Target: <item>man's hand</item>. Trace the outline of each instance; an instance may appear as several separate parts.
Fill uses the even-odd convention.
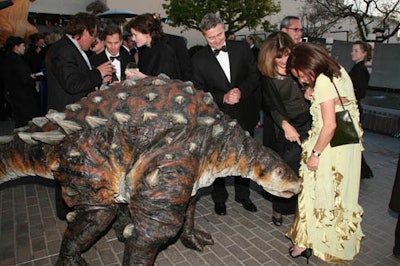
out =
[[[109,76],[111,77],[114,71],[115,71],[111,62],[109,61],[106,62],[98,66],[96,69],[99,70],[103,78],[103,82],[107,76]]]
[[[233,88],[224,95],[223,100],[224,98],[224,103],[231,105],[237,104],[240,100],[241,95],[241,91],[237,88]]]

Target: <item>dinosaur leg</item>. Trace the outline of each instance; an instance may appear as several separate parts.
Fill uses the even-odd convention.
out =
[[[124,242],[125,240],[124,234],[123,232],[127,225],[132,223],[132,220],[129,212],[129,208],[128,204],[119,204],[118,206],[117,217],[112,227],[115,231],[117,237],[120,242]]]
[[[96,206],[94,207],[77,207],[76,211],[73,212],[74,217],[68,217],[70,221],[69,222],[63,238],[58,259],[56,263],[57,266],[75,266],[88,265],[81,256],[81,254],[92,246],[103,234],[107,228],[112,222],[115,217],[117,206],[111,206],[103,207]]]
[[[214,244],[211,235],[205,232],[195,229],[194,228],[194,223],[195,209],[197,200],[197,196],[193,196],[190,200],[185,216],[185,221],[183,227],[182,233],[180,237],[181,242],[187,247],[195,250],[202,251],[205,245],[210,245]]]

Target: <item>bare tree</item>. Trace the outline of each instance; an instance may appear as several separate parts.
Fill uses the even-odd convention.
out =
[[[356,25],[356,33],[359,38],[366,41],[369,33],[380,33],[376,42],[383,42],[393,36],[399,31],[400,23],[400,0],[340,0],[306,0],[306,6],[302,13],[306,29],[311,37],[320,37],[329,30],[339,21],[345,19],[349,19],[354,21]]]

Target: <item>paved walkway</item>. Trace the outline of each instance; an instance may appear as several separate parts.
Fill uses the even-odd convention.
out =
[[[156,260],[156,266],[225,265],[231,266],[242,265],[307,265],[304,258],[292,259],[288,254],[289,240],[284,237],[293,216],[286,216],[282,227],[275,227],[271,221],[271,204],[263,195],[257,185],[252,184],[251,198],[260,210],[255,213],[249,213],[233,200],[233,185],[228,186],[230,196],[227,205],[228,216],[218,216],[214,214],[212,201],[208,189],[203,189],[196,210],[196,226],[212,234],[215,244],[205,248],[203,252],[194,251],[186,248],[178,241],[159,253]],[[57,258],[61,240],[66,224],[55,217],[54,190],[49,182],[34,184],[28,179],[28,184],[13,185],[8,183],[0,187],[0,266],[11,265],[54,265]],[[365,236],[361,244],[361,251],[353,261],[344,265],[360,266],[364,265],[389,266],[400,265],[400,261],[392,256],[396,216],[388,211],[388,205],[400,150],[400,139],[370,132],[365,133],[366,148],[365,157],[374,172],[375,178],[361,180],[360,203],[365,209],[362,226]],[[83,255],[90,265],[121,265],[123,246],[115,237],[114,231],[110,231],[87,252]],[[329,265],[312,256],[309,265]]]

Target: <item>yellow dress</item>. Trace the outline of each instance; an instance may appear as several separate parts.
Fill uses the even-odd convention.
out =
[[[316,80],[310,112],[313,120],[308,139],[303,143],[301,165],[299,173],[303,188],[298,197],[298,207],[293,224],[286,235],[291,239],[294,245],[314,249],[312,254],[327,262],[341,264],[345,260],[352,260],[359,251],[360,247],[360,242],[363,236],[361,224],[363,209],[358,203],[361,161],[362,143],[332,147],[328,144],[321,154],[319,160],[318,170],[314,172],[307,169],[306,162],[314,147],[323,124],[320,103],[338,97],[335,88],[327,76],[320,74]],[[341,68],[342,77],[333,80],[341,96],[347,98],[350,102],[344,105],[349,110],[361,138],[363,132],[359,123],[359,113],[350,77],[345,70]],[[336,111],[342,110],[342,106],[336,106]]]

